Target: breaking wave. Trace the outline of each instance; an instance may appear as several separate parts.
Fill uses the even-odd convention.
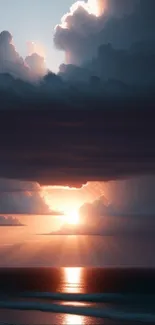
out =
[[[113,308],[109,308],[104,305],[103,307],[94,305],[93,307],[85,306],[65,305],[53,302],[54,300],[61,301],[68,301],[99,302],[103,302],[124,303],[122,302],[130,303],[130,301],[134,302],[144,303],[155,299],[155,295],[134,295],[112,294],[77,294],[55,293],[47,293],[49,292],[41,293],[33,292],[20,295],[20,298],[28,299],[31,298],[31,301],[27,300],[21,300],[17,301],[17,297],[11,301],[11,300],[6,297],[2,300],[0,300],[0,309],[5,309],[35,311],[49,312],[54,313],[73,314],[92,317],[101,318],[117,321],[126,321],[146,323],[148,324],[150,323],[155,324],[155,313],[151,313],[131,312],[121,310],[120,306],[120,310]],[[45,301],[36,301],[37,298],[42,299],[48,299],[48,303]],[[35,301],[32,301],[32,298],[35,298]],[[0,323],[1,325],[6,323]]]

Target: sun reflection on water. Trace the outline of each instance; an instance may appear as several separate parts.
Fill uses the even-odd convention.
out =
[[[81,292],[82,280],[82,270],[81,268],[77,268],[71,267],[69,268],[65,268],[64,271],[64,277],[65,283],[64,292],[69,293],[79,293]]]
[[[66,315],[64,316],[64,320],[63,324],[66,325],[78,325],[76,324],[80,325],[84,325],[83,317],[78,315]]]
[[[67,267],[69,268],[64,268],[64,283],[63,292],[70,293],[81,293],[82,291],[82,270],[81,268],[71,267]],[[65,314],[67,315],[63,315],[63,324],[66,325],[84,325],[84,317],[79,315],[73,315]],[[78,302],[64,302],[63,304],[67,305],[71,305],[75,306],[84,305],[82,302],[82,304]]]

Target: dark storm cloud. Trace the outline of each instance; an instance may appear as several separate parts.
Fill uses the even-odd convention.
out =
[[[16,227],[20,226],[24,226],[25,225],[21,223],[16,217],[8,216],[0,216],[0,227],[7,227],[14,226],[12,227],[16,226]]]
[[[129,96],[137,92],[137,94],[143,91],[147,92],[149,88],[154,87],[155,77],[155,64],[154,60],[155,50],[155,42],[149,42],[141,42],[135,43],[127,50],[114,49],[111,44],[101,45],[98,49],[96,56],[89,62],[82,67],[78,67],[73,65],[64,65],[64,64],[60,66],[60,75],[66,80],[81,82],[89,82],[101,92],[101,91],[105,93],[105,95],[120,96]]]
[[[96,87],[100,87],[104,92],[109,94],[130,95],[133,91],[132,86],[137,87],[137,91],[142,92],[141,86],[146,87],[150,87],[154,86],[155,76],[154,56],[155,52],[155,38],[154,34],[155,24],[155,5],[154,1],[138,0],[128,1],[110,0],[107,3],[107,8],[101,16],[97,17],[88,13],[83,7],[79,7],[70,15],[66,16],[66,23],[68,27],[66,29],[61,25],[56,27],[55,38],[55,42],[58,47],[66,52],[67,64],[60,65],[60,73],[65,79],[79,82],[91,80],[91,76],[95,76],[99,78],[96,82]]]
[[[110,102],[104,102],[105,108],[88,110],[31,110],[6,111],[0,112],[0,128],[1,132],[0,143],[1,152],[0,171],[1,177],[9,177],[19,179],[37,181],[42,184],[61,185],[78,185],[95,180],[106,180],[115,179],[137,174],[154,173],[155,159],[155,151],[154,140],[155,136],[154,119],[154,103],[137,101],[133,101],[116,103]],[[97,103],[90,102],[88,107],[90,108]]]
[[[155,173],[155,148],[154,144],[155,132],[154,123],[155,89],[155,68],[154,57],[155,53],[154,22],[154,0],[142,0],[138,3],[110,0],[106,8],[106,12],[99,17],[89,14],[83,9],[79,8],[75,10],[72,16],[65,16],[69,25],[69,29],[65,30],[59,25],[56,30],[55,42],[58,41],[59,32],[67,33],[64,39],[64,47],[75,45],[77,58],[82,65],[78,68],[73,65],[62,65],[60,76],[50,73],[36,83],[32,83],[31,77],[34,71],[44,70],[44,61],[34,54],[23,60],[15,50],[10,33],[4,32],[0,34],[0,67],[2,67],[0,77],[0,96],[1,100],[0,119],[0,146],[1,150],[0,177],[20,178],[18,179],[37,181],[42,184],[80,186],[88,181],[99,180],[109,180],[127,177],[133,175]],[[7,55],[6,66],[2,64],[4,50]],[[74,57],[74,46],[68,52]],[[30,79],[25,79],[25,74],[30,73]],[[10,67],[19,73],[13,74]],[[86,62],[82,64],[81,57]]]

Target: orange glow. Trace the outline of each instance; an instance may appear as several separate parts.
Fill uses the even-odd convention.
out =
[[[39,55],[44,58],[46,57],[46,53],[45,49],[42,44],[38,43],[40,42],[28,41],[27,43],[28,51],[28,55],[33,55],[31,54],[35,53]]]
[[[69,211],[66,215],[65,213],[66,218],[65,219],[65,223],[67,223],[71,225],[77,225],[79,222],[79,215],[78,210],[73,210]]]
[[[78,190],[73,189],[71,193],[69,188],[59,189],[56,195],[54,193],[55,188],[53,186],[53,192],[51,192],[49,187],[43,187],[42,190],[42,194],[41,194],[44,199],[45,203],[49,206],[49,209],[57,211],[62,211],[63,213],[63,222],[71,225],[75,225],[79,223],[80,218],[79,217],[79,209],[83,203],[77,195]],[[67,194],[69,195],[64,195]]]
[[[100,14],[100,8],[99,1],[97,0],[88,0],[88,6],[91,13],[98,17]]]

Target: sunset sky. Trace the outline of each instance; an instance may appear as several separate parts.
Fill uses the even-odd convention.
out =
[[[155,84],[155,0],[90,0],[73,3],[73,0],[56,1],[46,0],[21,1],[15,0],[13,7],[11,0],[0,0],[0,128],[1,132],[0,143],[1,152],[0,169],[0,266],[33,265],[77,266],[86,265],[102,265],[154,266],[153,256],[155,220],[155,148],[154,144],[155,134],[154,122]]]

